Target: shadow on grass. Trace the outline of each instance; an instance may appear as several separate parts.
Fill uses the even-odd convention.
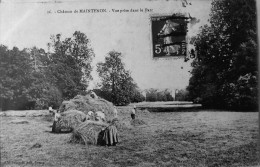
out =
[[[62,131],[57,133],[58,132],[53,132],[52,130],[48,131],[46,130],[43,132],[47,133],[60,135],[58,134],[68,134],[72,132],[70,131],[71,132],[66,131]]]

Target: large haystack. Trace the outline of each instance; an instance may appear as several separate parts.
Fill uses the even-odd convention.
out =
[[[58,133],[63,132],[70,132],[81,123],[85,121],[86,119],[86,114],[83,113],[83,112],[76,110],[69,110],[67,111],[61,114],[61,115],[58,121],[54,121],[52,128],[52,132]]]
[[[93,111],[94,113],[98,111],[103,111],[106,117],[106,120],[109,121],[116,117],[115,109],[112,103],[107,101],[106,100],[99,97],[98,98],[94,98],[89,95],[83,96],[79,95],[74,98],[68,101],[63,101],[59,109],[60,112],[65,112],[72,109],[78,110],[84,112],[86,115],[89,111]]]
[[[70,141],[74,143],[79,143],[87,145],[89,144],[98,145],[96,144],[101,144],[102,140],[102,130],[104,130],[107,126],[108,128],[108,124],[101,122],[100,122],[88,120],[79,125],[78,127],[74,129],[72,133],[71,139]]]

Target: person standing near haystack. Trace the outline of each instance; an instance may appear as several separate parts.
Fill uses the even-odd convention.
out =
[[[134,107],[131,111],[131,117],[134,121],[135,118],[136,112],[136,106],[134,104]]]
[[[53,111],[54,117],[54,121],[52,127],[52,132],[60,132],[60,130],[56,131],[57,126],[58,122],[61,118],[61,114],[54,110]]]
[[[118,131],[115,124],[115,121],[112,121],[112,123],[100,132],[99,137],[98,142],[100,145],[109,146],[117,146],[115,145],[119,142],[118,137]],[[103,109],[102,108],[102,112],[100,111],[98,111],[94,114],[96,114],[96,121],[100,121],[105,122],[105,117]],[[117,117],[116,119],[118,120]]]
[[[108,126],[103,132],[103,144],[107,146],[116,146],[116,144],[117,144],[119,140],[118,139],[118,133],[117,129],[115,125],[112,124]]]

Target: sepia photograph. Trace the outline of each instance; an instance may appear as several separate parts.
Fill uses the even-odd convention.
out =
[[[259,90],[259,61],[260,1],[254,0],[54,0],[0,0],[0,167],[169,167],[260,167]]]

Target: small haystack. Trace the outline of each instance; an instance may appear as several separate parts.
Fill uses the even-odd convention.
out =
[[[105,115],[107,121],[111,121],[112,119],[116,117],[115,109],[112,103],[107,101],[106,100],[99,97],[98,98],[94,98],[89,95],[84,96],[80,95],[79,95],[74,98],[68,101],[63,101],[59,109],[60,112],[66,112],[69,110],[73,109],[81,111],[85,113],[86,115],[89,111],[93,111],[94,113],[98,111],[103,111]]]
[[[65,132],[70,132],[81,123],[85,121],[87,116],[82,112],[77,110],[70,110],[60,114],[61,115],[59,119],[56,121],[54,121],[52,128],[52,132],[58,133]]]
[[[79,125],[78,127],[74,129],[72,133],[71,139],[70,141],[74,143],[79,143],[87,145],[89,144],[98,145],[96,144],[101,144],[102,140],[102,132],[107,126],[108,128],[108,124],[102,122],[87,120]]]
[[[130,121],[130,124],[134,126],[137,126],[146,125],[148,124],[144,121],[140,119],[134,119]]]

